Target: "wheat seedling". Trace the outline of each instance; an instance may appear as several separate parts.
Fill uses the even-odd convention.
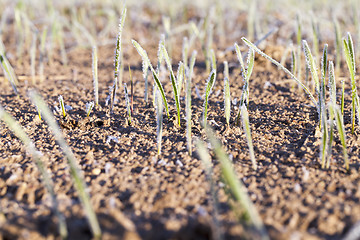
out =
[[[167,52],[164,44],[162,44],[162,53],[164,57],[165,61],[170,72],[170,79],[172,84],[175,102],[177,113],[177,119],[178,125],[180,128],[180,103],[178,87],[178,83],[179,83],[175,77],[174,73],[172,69],[171,62],[169,56]],[[183,65],[181,64],[181,62],[179,66]]]
[[[49,27],[45,26],[42,32],[40,42],[40,46],[39,53],[40,51],[39,62],[39,70],[40,81],[43,82],[44,78],[44,68],[45,50],[45,45],[47,34],[48,28]]]
[[[60,146],[63,152],[67,159],[69,166],[71,175],[80,200],[83,206],[85,211],[93,234],[95,239],[101,239],[101,231],[100,226],[93,208],[90,202],[90,198],[87,192],[85,182],[80,168],[78,164],[75,156],[71,149],[66,142],[60,129],[55,119],[50,110],[42,98],[34,91],[30,91],[30,97],[32,101],[41,111],[45,120],[49,126],[49,128],[54,136],[57,142]]]
[[[31,72],[32,84],[35,85],[35,73],[36,75],[35,66],[36,54],[37,36],[37,32],[33,32],[32,35],[32,41],[30,51],[30,70]]]
[[[191,157],[192,153],[192,124],[191,120],[192,116],[191,107],[191,84],[193,72],[194,67],[197,53],[196,51],[193,51],[190,61],[189,72],[186,83],[186,132],[187,144],[188,152]]]
[[[59,206],[54,190],[54,185],[49,174],[45,168],[44,163],[41,159],[42,154],[36,149],[34,144],[28,136],[21,125],[9,114],[4,110],[2,106],[0,106],[0,117],[15,134],[23,143],[28,151],[31,155],[42,177],[43,183],[50,195],[52,200],[53,208],[58,219],[59,232],[62,239],[67,239],[68,234],[65,219],[63,214],[59,210]]]
[[[0,60],[1,66],[3,70],[5,76],[9,81],[16,95],[18,95],[17,87],[18,81],[15,72],[10,63],[6,57],[5,53],[5,49],[3,43],[0,38]]]
[[[203,164],[207,180],[209,181],[211,197],[213,205],[213,214],[214,228],[213,230],[214,234],[213,239],[221,240],[223,237],[219,220],[219,204],[215,182],[213,177],[214,175],[213,170],[213,166],[211,162],[211,157],[204,143],[200,140],[198,140],[196,144],[197,150],[197,152]]]
[[[124,91],[125,95],[126,107],[128,115],[128,123],[130,126],[131,122],[131,112],[130,99],[129,99],[127,87],[126,83],[124,83]]]
[[[119,26],[119,30],[118,34],[117,39],[115,54],[114,66],[115,66],[114,74],[114,78],[113,85],[111,91],[110,106],[110,110],[112,113],[113,109],[115,100],[117,86],[117,82],[121,80],[117,79],[119,78],[119,71],[121,63],[120,59],[122,52],[121,47],[121,43],[122,31],[125,23],[126,13],[127,10],[124,6],[120,20]]]
[[[241,112],[243,127],[246,137],[248,145],[250,156],[254,171],[255,170],[257,170],[257,166],[252,142],[251,131],[249,122],[249,118],[247,108],[245,105],[242,105],[241,108]]]
[[[336,105],[334,106],[333,106],[335,114],[336,125],[339,133],[340,139],[342,146],[345,165],[346,170],[349,170],[349,161],[347,151],[346,140],[345,129],[343,121],[343,117],[341,113],[341,111],[337,105]]]
[[[163,105],[161,100],[160,99],[159,95],[159,91],[160,90],[156,89],[155,97],[156,107],[156,111],[157,129],[157,155],[160,156],[161,154],[162,137],[163,123],[162,124],[163,118]]]
[[[328,135],[329,135],[328,140],[328,145],[327,149],[328,149],[327,155],[326,168],[330,168],[330,161],[332,149],[332,145],[334,137],[334,117],[335,119],[334,107],[332,107],[336,105],[336,85],[335,78],[334,65],[332,61],[329,61],[329,91],[330,95],[329,112],[329,123],[330,125]],[[322,168],[326,167],[324,166],[326,165],[322,164]]]
[[[229,77],[229,71],[228,62],[226,61],[224,61],[224,105],[225,117],[227,125],[229,126],[230,122],[231,106],[230,90]]]
[[[93,82],[94,92],[95,104],[97,107],[99,103],[98,88],[98,65],[97,48],[95,44],[92,48],[92,70]]]
[[[208,103],[208,99],[210,94],[211,94],[213,86],[215,85],[216,74],[216,70],[214,69],[213,69],[210,74],[209,78],[207,80],[205,91],[204,109],[203,112],[203,125],[206,126],[207,121]]]
[[[132,43],[138,52],[141,57],[142,57],[143,65],[144,67],[145,63],[148,67],[150,67],[151,72],[152,72],[155,83],[161,94],[164,106],[168,117],[169,117],[169,113],[167,101],[166,99],[164,90],[161,83],[159,79],[159,75],[154,69],[151,63],[145,50],[141,47],[139,43],[138,43],[134,40],[132,40]]]
[[[180,99],[182,87],[183,87],[185,76],[185,64],[182,63],[184,62],[179,62],[179,64],[177,72],[177,78],[176,76],[177,82],[177,86],[179,99]]]
[[[358,121],[360,121],[359,114],[359,103],[358,99],[356,83],[355,78],[356,69],[355,58],[353,42],[350,33],[347,33],[347,39],[343,38],[343,43],[345,55],[346,62],[350,73],[352,91],[352,113],[351,118],[352,128],[352,132],[354,135],[355,119],[355,115],[358,114]]]
[[[189,41],[187,37],[184,37],[183,40],[182,52],[182,56],[183,62],[185,69],[188,69],[189,65],[188,67],[188,62],[189,46]]]
[[[59,95],[58,99],[62,113],[64,118],[66,117],[66,112],[64,102],[62,95]]]
[[[243,89],[240,101],[239,108],[239,109],[236,120],[236,124],[239,124],[242,104],[248,107],[249,97],[249,80],[253,70],[254,64],[255,54],[254,50],[250,48],[248,54],[247,63],[247,67],[246,69],[242,59],[242,55],[239,47],[235,42],[235,47],[237,55],[237,57],[240,63],[241,70],[244,82]]]
[[[313,51],[315,54],[315,62],[318,63],[320,59],[319,56],[319,31],[318,26],[313,16],[311,19],[312,30],[313,36]]]
[[[340,27],[337,20],[334,17],[333,21],[335,37],[335,54],[336,52],[335,59],[335,73],[337,77],[340,72],[341,54],[341,34]]]
[[[86,111],[85,109],[86,113],[86,116],[89,117],[92,110],[94,106],[94,102],[91,102],[87,103],[85,107],[86,107]]]
[[[242,39],[247,46],[251,48],[259,54],[265,58],[270,61],[286,73],[301,86],[308,95],[311,100],[312,100],[313,104],[317,107],[317,102],[311,93],[305,85],[293,74],[286,68],[283,66],[278,62],[269,56],[267,55],[259,49],[252,43],[250,41],[243,37]]]
[[[222,174],[222,177],[225,182],[231,193],[231,196],[241,208],[242,214],[247,223],[257,231],[261,239],[269,239],[267,232],[255,207],[248,196],[247,191],[245,187],[242,183],[237,177],[232,164],[228,156],[222,147],[221,143],[216,139],[215,135],[210,127],[205,127],[206,134],[213,148],[217,158],[219,160]]]

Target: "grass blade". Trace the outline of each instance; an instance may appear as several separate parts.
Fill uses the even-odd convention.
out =
[[[59,95],[58,99],[62,112],[64,119],[66,116],[66,112],[64,102],[62,95]]]
[[[347,151],[346,139],[344,123],[343,122],[343,117],[339,108],[336,105],[332,107],[334,107],[336,123],[337,128],[339,133],[340,139],[342,146],[343,150],[343,154],[345,165],[346,170],[349,170],[349,161]]]
[[[164,44],[162,44],[162,53],[164,57],[165,61],[170,72],[170,77],[173,89],[175,102],[177,113],[177,119],[178,125],[180,128],[180,102],[178,88],[178,83],[174,75],[174,73],[172,69],[171,62],[169,56],[167,52]]]
[[[188,152],[191,157],[192,154],[192,124],[191,117],[192,119],[191,102],[191,86],[193,71],[196,59],[197,52],[193,51],[190,61],[189,72],[189,76],[187,77],[186,86],[186,132],[187,144]]]
[[[242,39],[247,46],[251,48],[259,54],[270,61],[285,72],[286,73],[300,85],[308,95],[309,97],[312,101],[315,107],[316,105],[317,107],[317,102],[311,93],[305,85],[297,78],[287,69],[278,62],[269,56],[267,55],[259,49],[253,44],[250,41],[243,37]]]
[[[63,152],[67,159],[70,169],[70,173],[71,175],[80,200],[83,206],[89,222],[91,230],[93,234],[95,239],[101,239],[101,231],[100,226],[95,213],[92,206],[90,202],[90,198],[88,194],[86,189],[86,185],[76,158],[69,146],[67,144],[63,136],[62,132],[56,122],[54,117],[44,101],[35,91],[30,91],[30,97],[32,101],[41,111],[43,116],[55,138],[57,142],[60,146]]]
[[[93,80],[94,92],[95,104],[97,107],[99,103],[98,88],[98,64],[97,51],[97,47],[94,45],[92,48],[92,72]]]
[[[256,172],[257,169],[257,166],[254,152],[252,140],[250,126],[249,122],[249,118],[247,109],[245,105],[242,105],[241,108],[241,112],[243,127],[247,140],[250,156],[253,167],[253,168]]]
[[[314,59],[311,53],[311,51],[305,39],[302,42],[306,61],[307,65],[311,72],[313,80],[314,81],[316,94],[320,95],[320,87],[318,74],[316,64]]]
[[[110,109],[111,113],[113,110],[115,99],[115,98],[117,87],[117,83],[119,80],[119,83],[123,80],[119,78],[119,73],[121,65],[121,61],[120,61],[122,53],[121,47],[122,43],[121,39],[122,35],[123,28],[125,23],[126,14],[127,10],[126,7],[124,7],[121,17],[119,25],[119,31],[118,33],[116,46],[115,53],[115,57],[114,64],[115,68],[114,73],[114,79],[112,88],[110,102]]]
[[[229,75],[229,71],[228,62],[226,61],[224,61],[224,107],[226,122],[229,127],[230,122],[231,106],[230,92]]]
[[[352,127],[352,134],[354,134],[355,120],[355,115],[357,111],[358,115],[359,109],[356,109],[359,107],[358,100],[357,89],[355,79],[356,68],[355,61],[355,57],[353,43],[350,33],[347,34],[347,39],[343,39],[343,41],[345,56],[346,62],[350,73],[352,92],[352,113],[351,117]],[[357,120],[360,121],[360,119]]]
[[[219,220],[219,203],[217,195],[216,187],[215,182],[213,178],[213,167],[211,161],[211,157],[204,143],[200,139],[196,144],[198,154],[203,164],[206,175],[207,180],[209,181],[211,197],[213,205],[213,215],[214,227],[213,231],[214,233],[213,239],[215,239],[219,240],[223,239],[223,235],[221,231],[221,228]]]
[[[125,82],[124,85],[124,94],[125,92],[124,96],[125,94],[126,107],[128,115],[128,123],[130,126],[131,122],[131,111],[130,102],[128,94],[127,86]]]
[[[248,224],[256,230],[260,236],[260,239],[269,239],[267,232],[255,207],[248,196],[247,191],[245,187],[242,183],[237,177],[233,167],[226,153],[223,149],[220,142],[216,138],[213,132],[210,127],[205,127],[206,134],[214,150],[221,167],[222,177],[229,188],[233,196],[237,203],[241,206],[244,213],[244,218],[247,220]]]
[[[208,99],[210,94],[211,94],[213,86],[215,85],[216,73],[215,69],[214,68],[211,72],[209,77],[207,81],[205,93],[204,109],[203,112],[203,123],[205,127],[207,122],[208,102]]]
[[[163,106],[159,96],[159,90],[157,89],[155,94],[156,110],[157,129],[157,155],[160,156],[161,154],[162,137],[163,123],[162,124],[163,118],[163,113],[162,115],[163,110]]]
[[[54,190],[54,186],[50,176],[47,171],[41,158],[41,153],[36,149],[34,144],[28,136],[21,125],[9,114],[8,114],[0,104],[0,119],[4,121],[7,125],[23,143],[27,150],[31,154],[34,161],[42,177],[43,183],[50,195],[52,200],[53,208],[58,219],[59,231],[60,235],[62,239],[66,239],[68,234],[65,220],[64,215],[60,212],[58,207],[59,205]]]
[[[17,87],[18,81],[14,70],[5,55],[5,51],[4,46],[1,40],[0,41],[0,60],[1,66],[3,70],[4,74],[9,81],[16,95],[18,95]]]
[[[244,84],[240,102],[239,106],[239,110],[237,115],[236,124],[239,124],[240,119],[241,111],[242,106],[244,105],[247,107],[248,107],[249,97],[249,80],[253,70],[254,64],[255,54],[254,50],[250,48],[248,53],[247,64],[247,68],[248,69],[244,70],[243,78],[244,76]]]
[[[166,99],[164,90],[160,81],[159,78],[158,74],[154,69],[151,63],[145,50],[141,47],[139,43],[138,43],[134,40],[132,40],[132,43],[138,52],[141,57],[143,62],[146,62],[145,64],[150,67],[151,72],[152,72],[155,83],[160,92],[162,96],[163,104],[164,104],[167,115],[169,118],[169,113],[167,101]],[[143,64],[144,67],[144,63]]]

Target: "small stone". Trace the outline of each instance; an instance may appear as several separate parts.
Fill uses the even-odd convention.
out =
[[[101,173],[101,169],[99,168],[95,168],[92,170],[92,174],[97,175],[99,175]]]
[[[330,192],[334,192],[336,189],[336,184],[337,183],[333,182],[329,184],[327,188],[327,191]]]

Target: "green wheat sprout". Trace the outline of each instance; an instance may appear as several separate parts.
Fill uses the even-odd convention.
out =
[[[92,69],[93,83],[94,91],[95,105],[98,106],[99,104],[98,86],[98,65],[97,48],[95,44],[92,48]]]
[[[215,85],[216,73],[216,71],[217,70],[213,69],[210,74],[207,80],[205,91],[205,97],[203,109],[203,124],[205,127],[207,122],[208,108],[208,99],[210,94],[211,94],[213,86]]]
[[[317,107],[317,102],[311,93],[305,85],[293,74],[286,68],[283,66],[278,62],[269,56],[267,55],[259,49],[252,43],[250,41],[243,37],[242,39],[247,46],[251,48],[259,54],[265,58],[270,61],[286,73],[294,80],[300,85],[307,94],[315,106]]]
[[[342,146],[343,150],[343,154],[345,165],[346,170],[349,170],[349,161],[347,151],[346,139],[345,128],[343,121],[343,117],[341,113],[341,111],[337,105],[336,105],[334,106],[333,106],[335,114],[336,125],[339,133],[340,139]]]
[[[35,163],[38,169],[41,174],[43,183],[50,195],[52,200],[53,208],[58,219],[59,232],[62,239],[67,239],[68,234],[64,215],[59,211],[59,204],[57,200],[56,195],[54,191],[54,185],[50,176],[47,170],[44,165],[44,163],[41,158],[42,154],[36,148],[33,142],[28,136],[21,125],[9,114],[8,114],[0,104],[0,117],[15,134],[23,143],[28,151],[30,152]]]
[[[86,113],[86,116],[89,117],[91,112],[94,107],[94,102],[91,102],[87,103],[85,107],[86,107],[86,111],[85,109]]]
[[[66,112],[64,102],[62,95],[59,95],[58,99],[61,109],[64,119],[66,116]]]
[[[224,61],[224,105],[225,117],[227,125],[229,126],[230,122],[231,106],[230,90],[229,75],[229,71],[228,62],[226,61]]]
[[[131,122],[131,111],[130,102],[128,94],[127,85],[128,84],[124,83],[124,90],[125,96],[126,106],[128,117],[128,123],[130,126]]]
[[[164,44],[162,44],[162,53],[164,57],[165,61],[170,72],[170,76],[171,82],[173,89],[174,96],[177,113],[177,119],[178,125],[180,128],[180,101],[178,89],[178,83],[177,79],[176,79],[173,71],[172,68],[170,59]],[[182,65],[181,63],[180,65]]]
[[[152,72],[155,83],[161,94],[164,106],[168,117],[169,117],[169,113],[168,106],[163,87],[159,79],[159,75],[155,70],[152,65],[145,50],[141,47],[139,43],[138,43],[134,40],[132,40],[132,43],[138,52],[141,57],[142,57],[143,65],[144,67],[145,63],[148,67],[150,67],[151,72]]]
[[[111,91],[110,106],[110,110],[112,113],[113,109],[115,100],[117,85],[118,80],[119,82],[119,71],[121,66],[120,65],[122,64],[120,60],[122,52],[120,51],[122,51],[121,46],[122,48],[122,42],[121,37],[122,39],[122,33],[125,22],[126,14],[127,10],[128,9],[124,8],[120,19],[118,37],[117,35],[117,40],[115,54],[115,59],[114,64],[115,68],[114,73],[114,78],[113,85]]]
[[[269,239],[266,229],[255,207],[251,201],[248,195],[246,188],[238,178],[235,173],[234,168],[227,154],[224,150],[221,144],[218,139],[216,139],[215,135],[211,127],[205,127],[205,131],[208,138],[213,148],[217,158],[219,160],[223,179],[230,190],[231,195],[234,199],[242,208],[244,218],[247,222],[251,226],[255,229],[260,236],[261,239]]]
[[[80,168],[78,164],[75,156],[71,149],[66,142],[60,129],[55,119],[50,110],[42,98],[34,91],[30,91],[29,95],[33,103],[41,110],[42,114],[57,142],[60,146],[63,152],[67,159],[70,169],[70,173],[71,175],[80,200],[83,206],[87,216],[90,226],[90,227],[95,239],[101,239],[101,231],[100,226],[93,208],[90,202],[90,197],[86,189],[87,188]]]
[[[223,236],[219,220],[219,201],[217,195],[216,184],[214,179],[213,166],[211,162],[211,157],[208,150],[205,146],[204,142],[200,140],[198,140],[196,144],[197,150],[197,152],[203,164],[206,175],[207,180],[209,181],[211,197],[213,204],[213,219],[215,227],[214,232],[214,239],[219,239],[217,240],[223,239]]]
[[[350,33],[347,33],[347,39],[345,38],[343,39],[343,43],[345,55],[346,62],[350,73],[352,91],[352,111],[351,120],[352,128],[352,132],[354,135],[355,119],[355,114],[358,114],[358,121],[360,121],[359,114],[359,99],[358,99],[356,83],[355,78],[356,69],[355,58],[353,42]]]
[[[192,119],[191,102],[191,84],[194,66],[196,60],[197,52],[194,50],[191,57],[190,61],[189,72],[186,83],[186,131],[186,135],[188,152],[191,157],[192,154],[192,124],[191,117]]]
[[[157,131],[157,155],[160,156],[161,154],[162,139],[163,123],[162,124],[163,118],[163,104],[159,96],[159,90],[157,89],[155,94],[156,110]]]
[[[14,70],[7,58],[5,54],[5,51],[4,46],[2,41],[0,39],[0,63],[4,73],[5,77],[7,78],[11,85],[16,95],[18,95],[18,92],[17,87],[18,81]]]
[[[249,121],[249,117],[247,107],[244,105],[242,105],[241,108],[241,112],[243,127],[246,137],[248,145],[250,156],[250,157],[253,167],[254,170],[257,170],[257,165],[254,152],[253,145],[252,141],[251,132]]]

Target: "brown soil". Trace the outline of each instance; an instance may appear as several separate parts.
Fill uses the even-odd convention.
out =
[[[114,44],[99,47],[100,105],[87,119],[85,115],[85,104],[93,99],[91,68],[91,50],[76,48],[68,52],[69,66],[60,65],[60,57],[56,56],[53,65],[46,67],[47,80],[35,86],[53,110],[58,105],[57,98],[61,93],[66,104],[71,106],[67,119],[63,119],[60,113],[56,113],[57,120],[83,171],[91,196],[91,200],[101,224],[105,239],[212,239],[213,206],[203,167],[196,153],[189,157],[186,146],[185,119],[181,123],[181,128],[177,128],[174,119],[164,119],[162,157],[156,158],[156,114],[151,104],[146,105],[143,99],[144,93],[140,57],[127,39],[124,43],[125,65],[131,66],[135,82],[134,109],[131,126],[127,124],[125,103],[122,87],[113,114],[109,114],[105,101],[112,81]],[[337,136],[333,150],[332,163],[329,170],[321,170],[319,162],[319,145],[320,141],[316,109],[305,95],[297,90],[297,86],[277,69],[261,57],[257,57],[253,74],[250,81],[250,95],[249,112],[254,148],[259,167],[257,171],[252,170],[245,134],[242,129],[231,122],[230,127],[226,127],[223,109],[223,79],[221,62],[225,59],[218,59],[218,72],[216,85],[210,98],[209,121],[232,159],[238,176],[244,183],[272,239],[338,239],[344,236],[355,223],[360,220],[360,189],[358,128],[354,135],[348,134],[347,139],[351,172],[345,172],[340,142]],[[51,211],[51,200],[41,181],[40,175],[23,145],[4,124],[0,122],[0,208],[3,214],[0,220],[0,239],[58,239],[55,218]],[[0,80],[0,104],[20,122],[39,150],[44,153],[47,167],[51,172],[61,210],[65,215],[71,239],[91,239],[91,233],[71,180],[66,160],[45,123],[38,120],[36,109],[27,98],[27,90],[33,87],[29,76],[20,82],[19,96],[15,96],[10,86],[4,80]],[[230,207],[219,174],[219,166],[214,156],[214,174],[219,190],[220,226],[226,239],[237,239],[246,238],[246,230],[238,221]],[[205,139],[205,135],[199,123],[203,101],[195,94],[195,86],[203,93],[207,74],[200,54],[193,82],[193,137]],[[225,58],[233,65],[230,70],[231,95],[232,99],[241,97],[242,82],[235,54],[230,52]],[[172,116],[176,116],[170,81],[163,81]],[[157,39],[150,39],[143,45],[151,59],[155,60]],[[266,52],[278,59],[282,54],[283,49],[267,45]],[[23,67],[13,64],[18,75],[30,75],[26,59]],[[350,103],[348,98],[345,115],[346,131],[350,133]],[[175,64],[181,55],[178,48],[173,50]],[[238,112],[237,106],[232,104],[232,122]],[[130,85],[129,74],[125,66],[124,79]],[[182,100],[182,117],[184,117],[184,101]],[[116,137],[116,141],[108,141],[110,136]],[[230,41],[222,47],[234,44]]]

